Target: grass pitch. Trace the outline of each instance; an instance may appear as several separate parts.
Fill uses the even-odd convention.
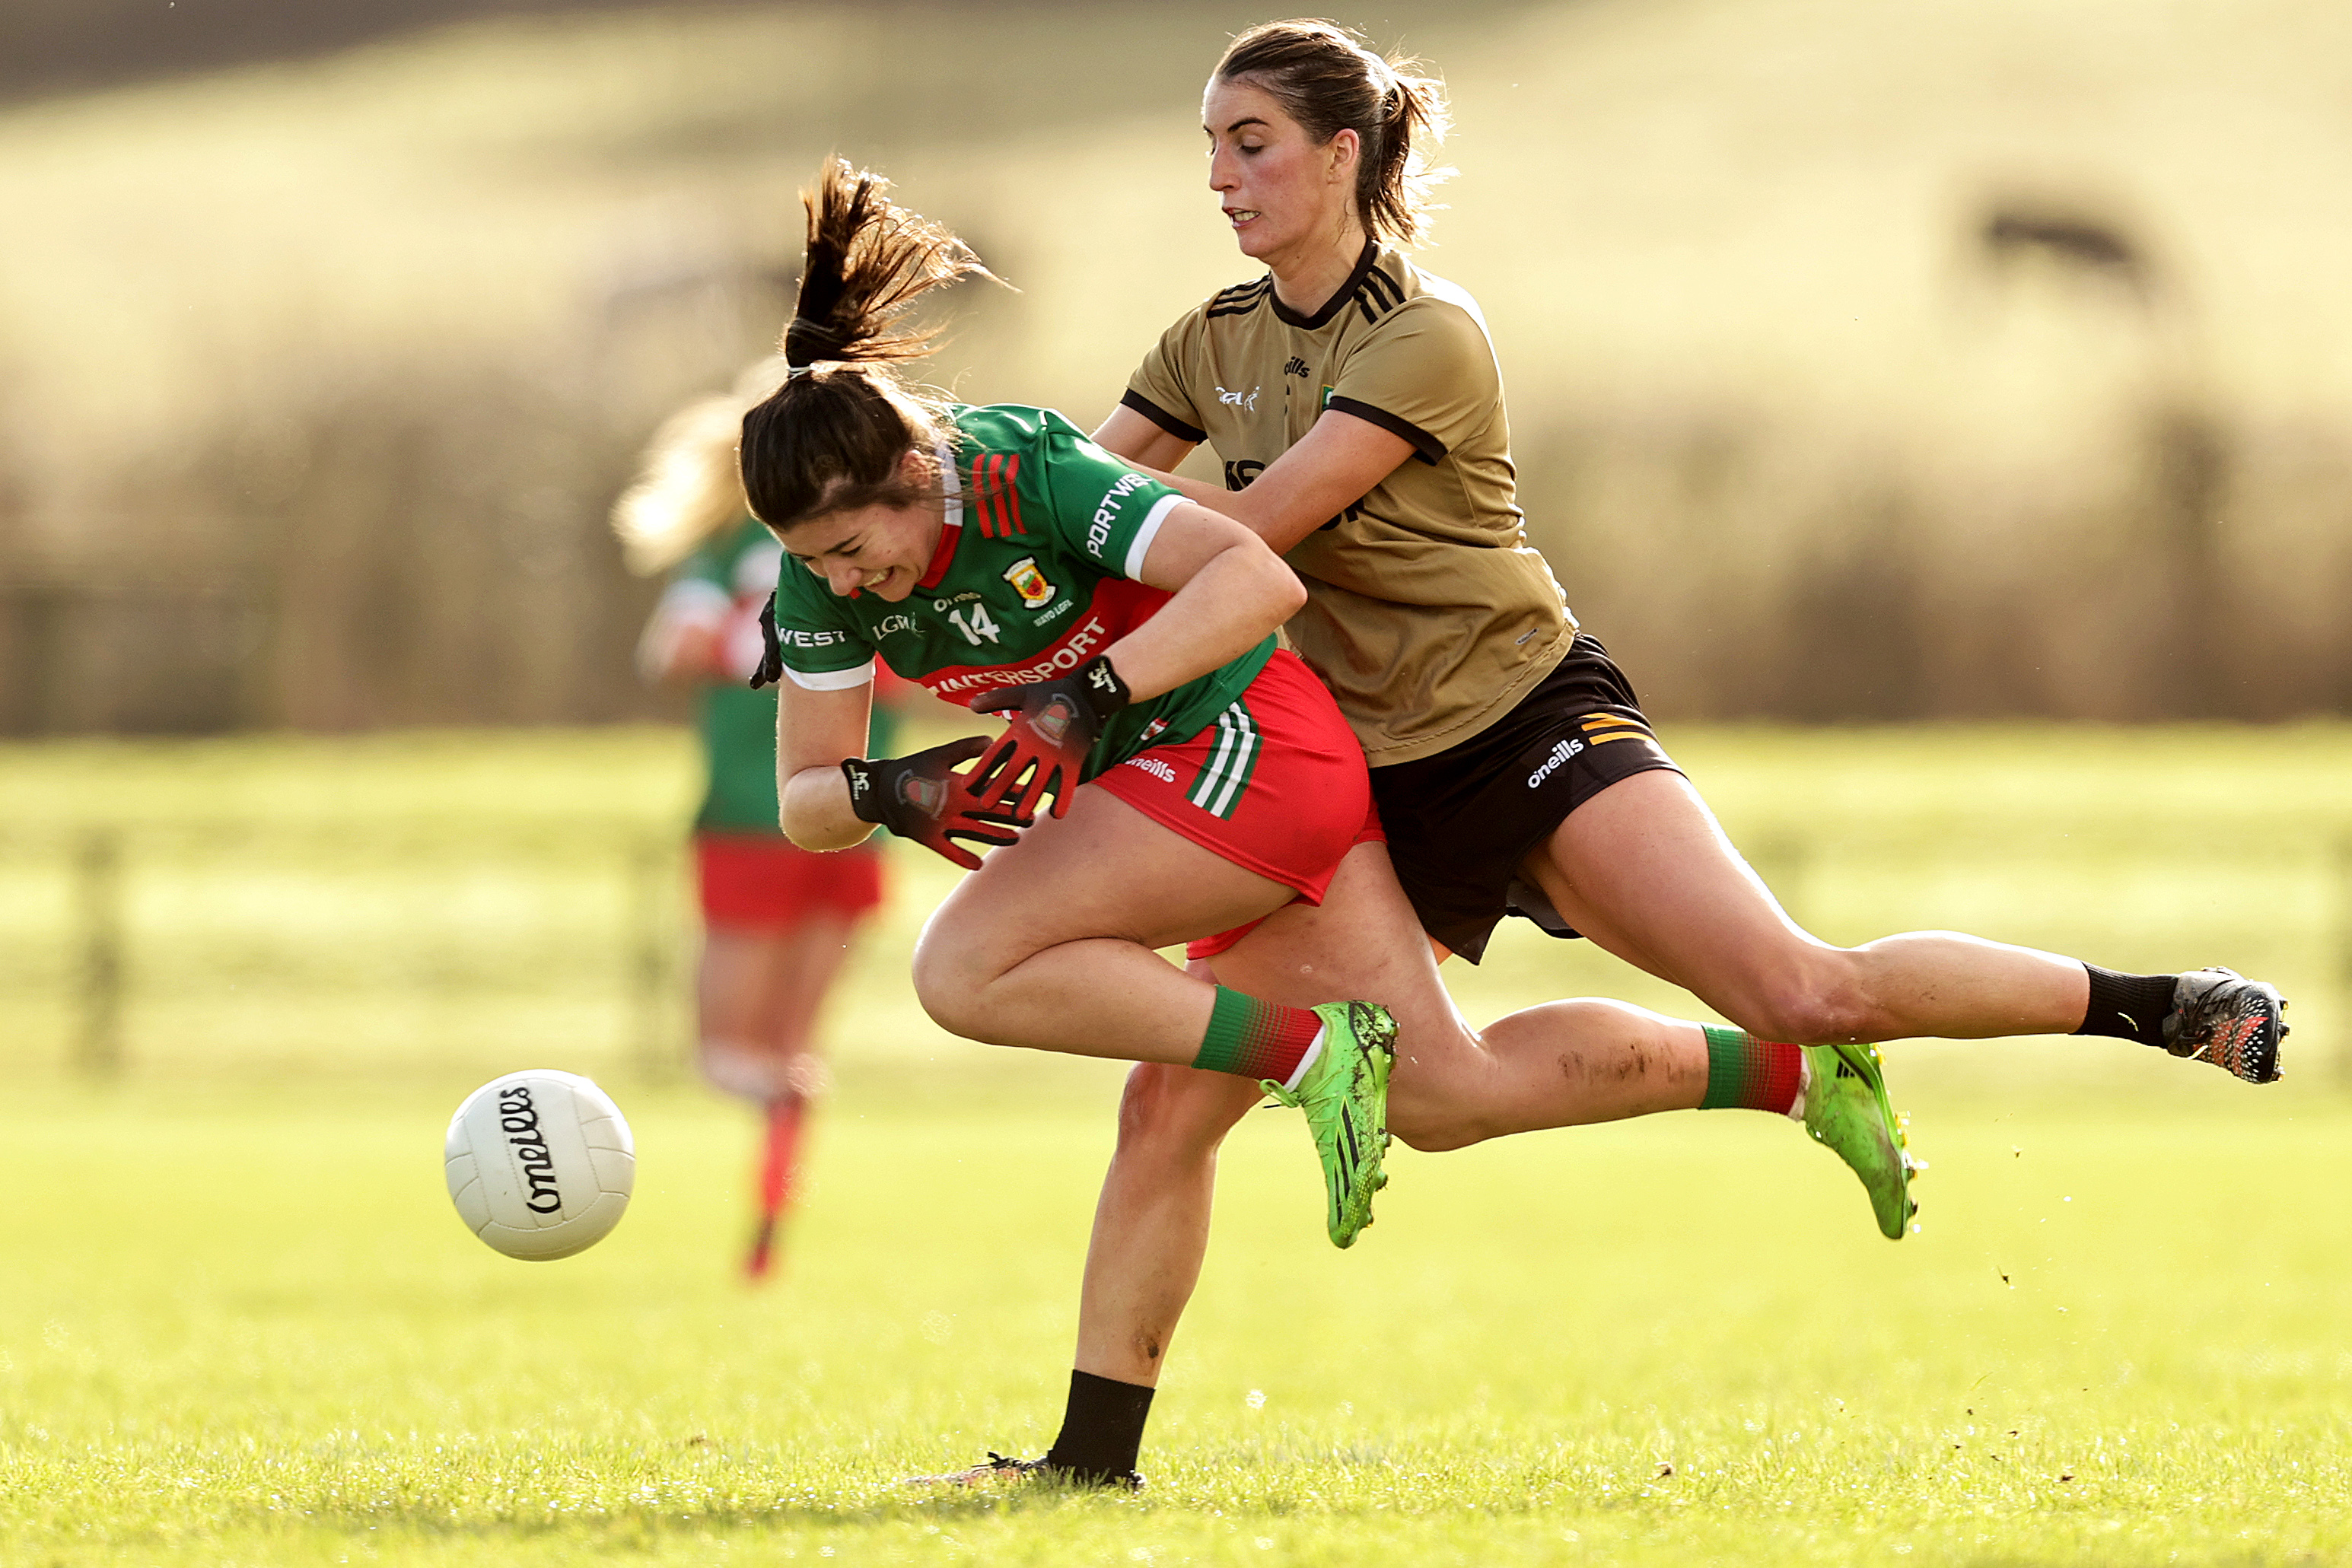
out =
[[[9,1289],[0,1305],[0,1559],[15,1564],[846,1563],[2270,1563],[2352,1555],[2352,1363],[2340,1332],[2352,1218],[2328,1201],[2352,1114],[2260,1103],[2215,1076],[2193,1113],[1934,1113],[1924,1234],[1884,1243],[1843,1170],[1769,1117],[1695,1113],[1428,1158],[1402,1153],[1374,1231],[1344,1256],[1321,1242],[1313,1156],[1287,1117],[1255,1118],[1227,1158],[1217,1241],[1154,1422],[1145,1496],[925,1497],[899,1479],[1047,1442],[1059,1406],[1088,1200],[1107,1147],[1102,1116],[1004,1099],[950,1113],[841,1103],[821,1125],[811,1194],[775,1285],[753,1291],[733,1277],[751,1140],[748,1119],[685,1095],[636,1097],[644,1186],[622,1229],[590,1254],[548,1266],[502,1260],[463,1233],[439,1189],[440,1098],[352,1103],[44,1098],[6,1113],[11,1212],[0,1230]]]
[[[1119,1070],[989,1051],[929,1033],[904,994],[904,945],[945,873],[912,851],[828,1028],[843,1085],[822,1119],[780,1281],[740,1282],[755,1138],[750,1117],[677,1082],[644,1082],[611,928],[628,915],[598,832],[676,822],[691,769],[677,737],[654,732],[0,748],[1,1072],[0,1563],[27,1565],[594,1563],[2108,1563],[2352,1562],[2352,1354],[2343,1347],[2352,1218],[2333,1198],[2352,1116],[2335,1068],[2344,731],[1683,731],[1672,744],[1788,899],[1826,936],[1955,925],[2147,967],[2221,960],[2279,977],[2298,999],[2288,1082],[2263,1092],[2115,1042],[1898,1043],[1891,1075],[1924,1154],[1923,1235],[1886,1244],[1843,1168],[1772,1117],[1696,1113],[1396,1160],[1376,1228],[1345,1255],[1321,1240],[1319,1178],[1293,1117],[1251,1117],[1226,1155],[1216,1243],[1155,1414],[1143,1496],[927,1497],[899,1479],[1049,1441],[1067,1368],[1076,1279]],[[622,1228],[582,1258],[537,1266],[502,1260],[464,1234],[441,1191],[439,1135],[464,1092],[526,1061],[596,1071],[637,1126],[642,1186]],[[53,851],[97,821],[124,829],[125,1071],[102,1091],[64,1078],[73,904]],[[1515,933],[1483,970],[1447,969],[1474,1017],[1561,992],[1607,991],[1687,1012],[1696,1005],[1576,945]]]

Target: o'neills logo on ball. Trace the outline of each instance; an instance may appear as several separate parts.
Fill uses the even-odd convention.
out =
[[[500,1089],[498,1098],[501,1130],[514,1149],[530,1192],[524,1206],[536,1214],[552,1214],[562,1209],[562,1200],[555,1178],[553,1160],[541,1131],[530,1087],[518,1084]]]

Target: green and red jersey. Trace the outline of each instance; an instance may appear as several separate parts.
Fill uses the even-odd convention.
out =
[[[806,690],[846,689],[872,679],[875,658],[948,700],[962,703],[982,690],[1067,675],[1150,618],[1171,596],[1135,579],[1155,537],[1182,497],[1099,448],[1056,412],[1014,405],[951,407],[952,438],[940,453],[946,492],[945,524],[935,557],[909,598],[896,604],[871,595],[835,596],[818,575],[787,559],[779,574],[775,618],[787,677]],[[1248,687],[1276,646],[1271,635],[1247,654],[1160,696],[1134,704],[1114,716],[1087,760],[1088,779],[1154,745],[1183,740],[1201,731]]]
[[[765,527],[747,516],[736,527],[712,536],[676,569],[656,615],[670,626],[699,625],[719,634],[730,677],[703,685],[696,695],[696,725],[707,764],[707,787],[694,822],[698,831],[780,836],[776,770],[777,695],[773,689],[752,690],[744,679],[758,666],[763,647],[758,620],[784,554]],[[881,755],[891,746],[896,716],[878,703],[873,712],[868,743]]]

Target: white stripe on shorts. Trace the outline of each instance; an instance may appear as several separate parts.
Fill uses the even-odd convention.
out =
[[[1237,701],[1217,716],[1219,737],[1217,747],[1189,798],[1192,803],[1218,816],[1228,817],[1232,809],[1234,796],[1250,772],[1250,766],[1261,743],[1247,709]]]

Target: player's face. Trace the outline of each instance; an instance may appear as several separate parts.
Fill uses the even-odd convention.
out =
[[[1268,91],[1243,80],[1213,80],[1203,98],[1204,128],[1209,137],[1210,183],[1244,255],[1276,267],[1346,238],[1350,229],[1357,139],[1353,131],[1342,130],[1328,142],[1317,145]]]
[[[907,600],[931,562],[943,524],[940,504],[929,500],[903,506],[883,503],[821,515],[785,530],[782,542],[788,553],[807,569],[824,579],[834,594],[846,597],[869,592],[893,602]]]

